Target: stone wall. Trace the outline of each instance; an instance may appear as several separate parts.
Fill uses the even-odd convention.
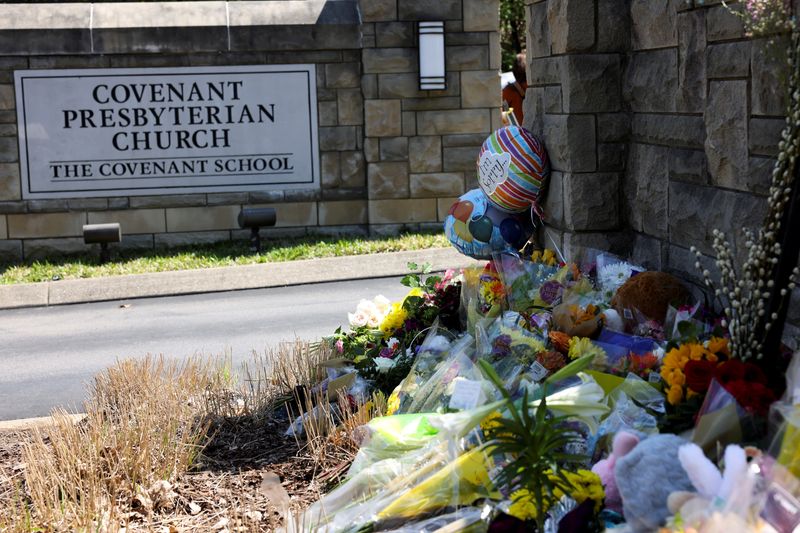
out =
[[[30,259],[56,253],[86,250],[80,234],[83,223],[118,221],[123,226],[123,247],[149,248],[247,237],[235,222],[241,206],[271,206],[277,209],[277,226],[262,230],[265,235],[299,236],[309,233],[395,232],[402,228],[439,227],[453,198],[474,186],[474,160],[480,144],[499,120],[499,71],[498,0],[361,0],[295,0],[276,2],[200,2],[60,4],[0,4],[0,261]],[[20,69],[107,68],[279,64],[309,63],[316,64],[321,183],[320,189],[47,200],[21,200],[13,72]],[[445,20],[448,80],[446,91],[418,91],[416,21]]]
[[[698,275],[689,246],[696,246],[710,258],[714,227],[734,236],[740,255],[743,248],[742,227],[759,227],[765,212],[765,200],[786,108],[777,53],[784,41],[771,50],[766,39],[746,39],[741,21],[717,0],[547,0],[528,2],[529,69],[532,82],[526,100],[526,125],[543,136],[553,162],[553,179],[547,205],[550,229],[570,252],[586,246],[614,250],[652,268],[675,272],[687,278]],[[794,305],[791,319],[800,319],[800,306]]]
[[[548,0],[528,3],[528,73],[529,87],[525,102],[525,126],[544,139],[550,156],[552,172],[545,208],[548,235],[543,242],[549,246],[553,239],[571,258],[584,246],[605,249],[614,248],[612,241],[624,224],[623,206],[621,201],[631,118],[623,99],[623,73],[626,65],[630,38],[623,0],[599,0]]]
[[[363,18],[363,49],[362,53],[365,118],[364,152],[366,157],[370,223],[373,228],[394,231],[399,227],[415,224],[440,228],[450,206],[457,197],[469,189],[477,187],[475,161],[480,146],[493,128],[499,127],[500,85],[499,0],[360,0]],[[415,25],[420,20],[444,20],[445,26],[447,89],[440,91],[419,91],[417,50],[415,44]]]

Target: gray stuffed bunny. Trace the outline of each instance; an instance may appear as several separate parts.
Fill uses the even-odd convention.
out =
[[[637,533],[654,531],[664,524],[671,513],[666,505],[669,494],[676,491],[693,491],[693,486],[679,460],[678,449],[689,441],[672,434],[664,434],[651,436],[640,442],[627,454],[617,460],[614,470],[616,481],[623,504],[623,513],[630,528]]]

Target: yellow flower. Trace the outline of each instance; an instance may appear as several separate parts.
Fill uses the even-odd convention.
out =
[[[666,354],[663,360],[662,373],[662,377],[664,370],[672,368],[680,368],[680,350],[677,348],[673,348]]]
[[[682,386],[678,385],[674,385],[670,387],[667,396],[667,398],[670,404],[676,405],[682,401],[683,397],[683,390]]]
[[[424,295],[424,291],[420,288],[419,287],[415,287],[410,290],[406,296],[404,300],[410,297],[420,297]]]
[[[511,342],[512,346],[518,346],[523,345],[527,347],[535,354],[546,351],[546,348],[542,341],[528,335],[522,334],[515,330],[504,326],[500,326],[500,334],[511,336]]]
[[[689,346],[689,357],[691,360],[698,361],[704,359],[707,352],[705,348],[702,344],[692,343]]]
[[[387,401],[387,416],[391,416],[399,409],[400,405],[400,399],[399,394],[395,389],[392,393]]]
[[[600,477],[592,471],[581,469],[576,472],[565,471],[565,475],[574,488],[570,490],[570,496],[580,504],[587,500],[591,500],[595,502],[595,512],[599,511],[605,498],[605,494]]]
[[[712,337],[708,342],[708,351],[714,354],[722,354],[726,356],[730,356],[730,352],[728,343],[728,339],[724,338],[716,337]]]
[[[568,355],[570,359],[577,359],[589,355],[594,355],[593,363],[597,365],[602,365],[606,359],[606,354],[603,349],[592,343],[590,339],[583,337],[571,337],[569,343]]]
[[[681,386],[685,385],[686,380],[685,379],[685,374],[680,370],[676,369],[672,374],[672,378],[671,385],[676,385]]]
[[[402,326],[407,318],[408,314],[399,301],[391,304],[390,310],[380,325],[380,329],[384,338],[390,337],[392,333]]]
[[[520,489],[511,494],[512,503],[509,507],[508,511],[510,515],[520,520],[526,521],[536,519],[537,513],[537,509],[532,496],[528,490],[524,489]]]
[[[541,250],[534,250],[534,251],[531,256],[531,261],[534,262],[540,262],[542,258],[542,254],[543,255]]]

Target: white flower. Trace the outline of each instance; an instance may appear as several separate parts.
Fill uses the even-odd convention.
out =
[[[389,301],[381,295],[372,300],[362,299],[359,303],[354,314],[348,314],[351,327],[360,327],[367,326],[373,329],[377,329],[384,319],[389,309],[390,305]]]
[[[393,337],[388,340],[387,345],[389,349],[393,351],[398,347],[400,343],[398,339]]]
[[[350,326],[356,328],[366,326],[369,318],[367,314],[362,311],[358,311],[355,313],[348,313],[348,319]]]
[[[373,302],[376,307],[381,315],[386,315],[390,309],[391,303],[387,298],[382,295],[377,295],[373,300]]]
[[[378,357],[373,360],[377,368],[378,372],[382,373],[386,373],[394,367],[396,363],[396,360],[384,357]]]
[[[362,311],[369,315],[378,314],[378,309],[374,302],[370,301],[371,300],[362,299],[359,303],[356,309],[358,313],[358,311]]]
[[[625,283],[630,278],[633,273],[633,266],[625,262],[616,263],[605,265],[598,270],[598,280],[602,288],[607,291],[615,291]]]

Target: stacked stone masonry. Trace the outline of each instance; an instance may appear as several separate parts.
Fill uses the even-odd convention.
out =
[[[526,126],[544,137],[553,164],[552,180],[546,206],[550,236],[570,254],[586,248],[611,249],[648,267],[673,271],[683,276],[698,277],[690,247],[697,246],[710,259],[713,228],[719,228],[734,236],[740,256],[744,246],[741,227],[759,227],[765,213],[765,201],[785,114],[786,99],[778,54],[787,41],[746,38],[741,20],[716,0],[527,0],[530,85],[526,100]],[[800,320],[800,308],[795,305],[789,319]]]
[[[247,232],[238,229],[236,218],[242,206],[271,206],[277,210],[277,226],[261,230],[266,236],[298,236],[310,233],[392,233],[400,230],[439,227],[453,199],[475,185],[475,158],[482,141],[499,123],[499,0],[305,0],[301,2],[198,2],[131,4],[7,4],[0,6],[0,151],[0,261],[31,259],[57,253],[87,250],[80,235],[83,223],[121,222],[124,247],[143,248],[246,238]],[[320,189],[23,201],[21,191],[13,72],[26,69],[117,68],[278,64],[311,63],[316,67],[321,184]],[[446,29],[447,90],[419,91],[416,23],[422,20],[444,20]]]

